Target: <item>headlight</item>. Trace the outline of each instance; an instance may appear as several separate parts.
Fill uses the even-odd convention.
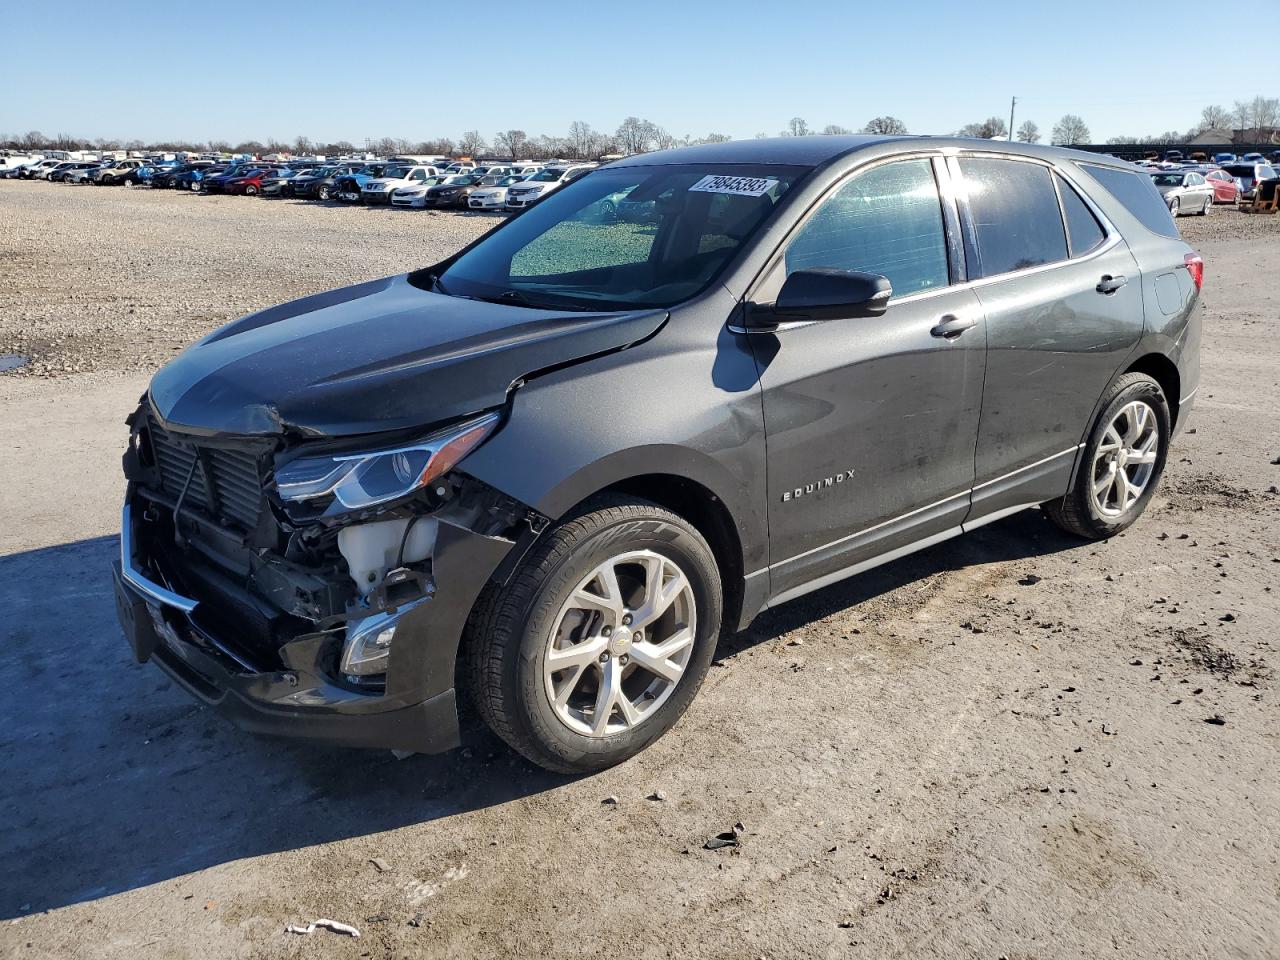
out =
[[[498,423],[499,414],[491,413],[433,435],[418,443],[393,449],[353,455],[298,458],[276,472],[276,486],[281,498],[291,501],[302,501],[331,494],[347,509],[360,509],[397,499],[425,486],[451,469],[489,435]]]

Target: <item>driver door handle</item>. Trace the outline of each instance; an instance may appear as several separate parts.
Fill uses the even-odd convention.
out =
[[[1112,294],[1128,283],[1127,279],[1124,275],[1113,276],[1105,274],[1097,285],[1096,289],[1099,293],[1108,294]]]
[[[976,326],[979,321],[974,317],[963,318],[948,314],[943,316],[930,332],[932,336],[946,339],[950,341],[956,339],[966,331]]]

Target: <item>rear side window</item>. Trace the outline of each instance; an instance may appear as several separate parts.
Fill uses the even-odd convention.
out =
[[[1068,241],[1071,257],[1078,257],[1098,247],[1105,240],[1105,233],[1093,214],[1074,188],[1058,175],[1054,175],[1062,202],[1063,215],[1067,228]]]
[[[1148,175],[1107,167],[1090,164],[1078,164],[1097,181],[1140,222],[1148,229],[1161,236],[1177,238],[1179,234],[1168,208]]]
[[[1010,160],[962,157],[959,161],[969,199],[969,207],[976,233],[981,275],[987,277],[1068,259],[1067,243],[1057,196],[1049,169],[1038,164]]]
[[[785,257],[787,275],[801,269],[828,268],[856,270],[888,277],[896,297],[949,284],[948,262],[940,199],[929,159],[894,162],[860,174],[826,200],[788,245]]]

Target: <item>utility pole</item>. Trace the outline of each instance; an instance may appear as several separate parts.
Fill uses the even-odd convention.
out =
[[[1011,100],[1011,105],[1009,126],[1008,133],[1008,141],[1011,142],[1014,140],[1014,116],[1017,99],[1015,95]]]

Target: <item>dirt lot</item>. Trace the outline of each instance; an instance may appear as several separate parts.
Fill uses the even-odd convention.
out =
[[[25,353],[36,361],[0,379],[0,610],[0,686],[0,818],[0,954],[17,957],[689,957],[1280,958],[1280,726],[1276,707],[1280,601],[1280,340],[1280,220],[1224,211],[1180,224],[1207,260],[1204,380],[1191,426],[1177,441],[1160,495],[1134,530],[1103,545],[1068,540],[1032,511],[795,602],[726,643],[702,693],[678,728],[641,757],[603,775],[574,780],[538,773],[479,731],[453,756],[407,759],[283,744],[244,735],[173,687],[154,667],[133,665],[114,621],[107,571],[118,528],[122,423],[153,369],[178,347],[231,316],[281,299],[423,263],[488,226],[487,218],[6,182],[0,187],[0,353]],[[286,925],[323,916],[356,924],[363,936],[286,934]],[[740,847],[707,851],[702,842],[741,821]]]

